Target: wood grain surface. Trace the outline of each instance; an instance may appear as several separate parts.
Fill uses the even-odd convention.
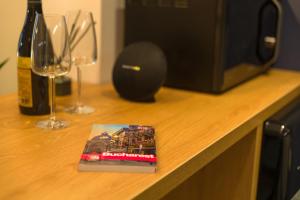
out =
[[[299,96],[300,92],[300,74],[293,72],[278,70],[273,70],[221,95],[214,95],[164,88],[160,90],[156,97],[156,103],[134,103],[119,98],[112,86],[84,85],[83,92],[83,101],[97,109],[95,113],[83,116],[71,115],[61,111],[65,107],[75,101],[74,97],[57,98],[58,110],[57,117],[70,121],[71,125],[66,129],[55,131],[45,131],[35,127],[35,122],[48,116],[31,117],[19,114],[16,94],[1,96],[0,103],[1,107],[0,116],[0,199],[45,199],[49,200],[58,199],[157,199],[162,197],[189,178],[262,124],[263,121]],[[91,125],[95,123],[102,124],[132,124],[151,125],[155,127],[158,153],[158,171],[154,174],[115,173],[82,173],[77,171],[78,162],[82,151],[91,129]]]

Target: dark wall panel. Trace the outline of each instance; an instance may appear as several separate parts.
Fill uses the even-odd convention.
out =
[[[274,65],[277,67],[281,68],[299,70],[300,72],[300,0],[283,0],[284,19],[283,20],[282,35],[280,52],[278,62]]]

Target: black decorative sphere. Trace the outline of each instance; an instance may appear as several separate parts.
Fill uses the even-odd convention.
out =
[[[134,43],[125,48],[123,52],[119,55],[114,66],[113,73],[113,83],[116,90],[120,96],[126,99],[134,101],[149,102],[154,101],[154,95],[159,89],[162,85],[165,79],[167,70],[167,64],[165,56],[162,50],[156,45],[152,43],[148,42],[140,42],[138,43]]]

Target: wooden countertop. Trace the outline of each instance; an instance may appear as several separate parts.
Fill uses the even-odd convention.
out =
[[[91,115],[79,116],[58,112],[58,117],[71,121],[71,126],[66,129],[52,132],[41,130],[35,127],[35,122],[43,117],[32,117],[20,115],[17,106],[17,94],[1,96],[0,131],[0,199],[129,199],[134,198],[153,199],[161,197],[174,188],[242,138],[264,120],[287,104],[300,94],[300,73],[278,70],[273,70],[268,73],[250,81],[222,95],[211,95],[165,88],[161,89],[156,97],[157,102],[153,104],[134,103],[119,98],[111,86],[85,85],[83,93],[83,101],[95,107],[97,111]],[[106,124],[135,124],[152,125],[156,128],[158,161],[158,170],[157,174],[95,173],[78,173],[77,168],[79,159],[93,123]],[[72,97],[58,98],[59,109],[73,101]]]

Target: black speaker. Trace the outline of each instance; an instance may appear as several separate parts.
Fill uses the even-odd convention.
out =
[[[144,40],[152,42],[158,45],[163,50],[166,55],[168,63],[168,70],[165,85],[172,87],[198,91],[218,93],[226,90],[265,71],[273,64],[277,57],[280,32],[281,16],[281,0],[126,0],[125,21],[125,45]]]
[[[164,82],[167,70],[167,64],[165,56],[162,50],[156,45],[152,43],[148,42],[139,42],[130,45],[125,48],[118,57],[115,63],[113,71],[113,84],[116,90],[123,98],[134,101],[147,102],[153,102],[155,94],[163,84]]]

